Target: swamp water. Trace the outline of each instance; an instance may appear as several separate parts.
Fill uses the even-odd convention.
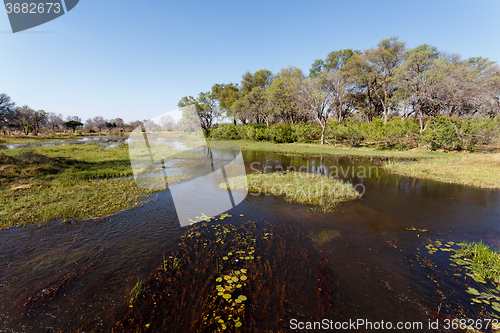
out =
[[[465,291],[470,286],[481,291],[480,286],[465,275],[463,269],[450,265],[451,251],[428,251],[428,243],[438,240],[443,243],[482,240],[488,244],[500,247],[500,192],[397,176],[376,168],[378,161],[351,157],[302,157],[295,155],[243,151],[247,173],[257,169],[271,172],[292,167],[310,172],[334,171],[343,180],[362,185],[364,194],[361,199],[340,205],[333,213],[320,213],[300,204],[289,204],[278,196],[250,193],[242,203],[230,211],[222,223],[240,225],[246,221],[296,227],[310,236],[328,260],[335,286],[332,296],[333,310],[324,317],[336,321],[363,319],[374,322],[422,322],[426,332],[428,320],[461,318],[484,319],[493,310],[485,305],[471,304],[471,295]],[[170,194],[168,190],[153,194],[144,205],[109,217],[66,224],[56,222],[45,225],[0,230],[0,332],[24,332],[93,330],[109,331],[128,307],[129,293],[140,278],[144,280],[179,245],[179,238],[187,230],[179,226]],[[283,318],[299,318],[305,320],[311,303],[310,284],[315,281],[298,276],[292,283],[305,291],[294,300],[305,313],[283,313]],[[260,322],[259,328],[266,332],[266,322]],[[292,242],[299,252],[302,244]],[[287,322],[283,324],[283,331],[289,331]]]

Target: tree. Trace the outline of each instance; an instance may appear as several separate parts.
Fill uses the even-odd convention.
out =
[[[124,130],[126,126],[125,123],[122,118],[116,117],[118,118],[113,119],[112,122],[113,123],[115,124],[115,127],[119,128],[123,131]]]
[[[439,57],[439,51],[435,47],[425,44],[423,44],[409,51],[406,56],[404,63],[395,70],[395,78],[402,90],[401,92],[404,94],[405,104],[410,104],[415,115],[420,120],[420,131],[424,131],[424,117],[427,111],[432,108],[431,98],[433,88],[433,80],[430,69],[436,64],[436,61]]]
[[[93,131],[95,127],[96,129],[95,123],[94,123],[92,118],[88,118],[85,123],[85,126],[88,131]]]
[[[64,123],[63,116],[62,114],[57,114],[52,112],[48,112],[47,115],[47,124],[54,132],[56,129],[60,129],[63,123]]]
[[[268,108],[292,126],[299,120],[304,118],[303,82],[305,78],[303,73],[299,68],[293,67],[286,68],[283,68],[276,76],[266,91],[267,102],[269,103]]]
[[[248,121],[252,121],[258,123],[265,123],[269,126],[269,122],[272,117],[272,112],[268,107],[268,102],[266,96],[266,91],[273,79],[272,71],[265,69],[261,69],[254,73],[246,72],[242,77],[238,98],[232,105],[233,114],[244,124]]]
[[[31,126],[33,127],[33,131],[36,136],[39,132],[42,126],[46,123],[47,119],[47,112],[43,110],[37,110],[39,111],[32,110],[31,121]]]
[[[214,92],[209,91],[209,92],[200,92],[197,99],[191,96],[184,97],[179,101],[178,106],[181,108],[186,108],[187,106],[194,105],[195,114],[199,119],[200,126],[207,134],[214,124],[217,119],[220,119],[222,113],[221,113],[216,96]],[[190,114],[188,118],[192,120],[194,114]]]
[[[309,108],[309,112],[314,119],[320,124],[322,130],[321,133],[321,144],[324,144],[325,140],[324,136],[327,122],[332,110],[332,92],[325,87],[322,76],[327,74],[324,70],[320,76],[310,77],[305,80],[304,87],[306,102]]]
[[[236,124],[236,115],[232,107],[234,103],[238,100],[239,96],[239,90],[237,84],[230,83],[228,84],[215,84],[212,88],[212,92],[218,101],[221,112],[227,117],[233,119],[234,124]]]
[[[162,130],[171,131],[176,130],[177,126],[176,127],[176,122],[172,116],[170,115],[162,115],[159,120],[160,124]]]
[[[83,126],[83,125],[84,124],[79,121],[73,120],[71,120],[64,123],[66,127],[67,127],[73,130],[74,133],[76,130],[76,128]]]
[[[361,54],[361,51],[357,50],[347,49],[342,50],[333,51],[328,54],[325,60],[320,59],[315,61],[312,65],[309,76],[311,77],[315,77],[319,76],[322,71],[327,70],[334,70],[343,68],[352,57],[356,55]]]
[[[107,120],[105,119],[101,116],[97,116],[93,118],[92,117],[92,122],[95,129],[96,127],[99,131],[100,134],[104,128],[105,130],[106,126]]]
[[[394,70],[403,62],[406,51],[405,42],[399,41],[398,37],[391,37],[378,43],[377,48],[368,50],[364,54],[367,64],[370,68],[370,74],[373,75],[372,81],[375,86],[380,87],[380,89],[375,88],[373,91],[377,96],[381,103],[383,108],[383,122],[386,123],[388,118],[388,112],[393,94],[397,88],[396,82],[394,76]]]
[[[7,95],[3,93],[1,94],[0,95],[0,127],[4,128],[4,126],[5,126],[13,121],[13,117],[15,110],[15,104],[8,95]]]
[[[73,121],[82,122],[82,119],[78,116],[67,116],[66,120],[67,122],[69,121]]]
[[[23,128],[24,134],[27,135],[30,133],[30,128],[33,128],[31,124],[34,110],[29,107],[30,106],[25,105],[17,108],[16,107],[14,120],[19,127]]]

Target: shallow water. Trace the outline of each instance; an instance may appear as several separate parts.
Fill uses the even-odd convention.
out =
[[[436,318],[433,312],[439,310],[442,315],[455,315],[458,308],[474,319],[481,319],[464,290],[463,278],[454,278],[449,272],[448,251],[430,255],[421,251],[427,240],[470,241],[482,240],[489,244],[500,246],[500,192],[396,176],[376,168],[378,160],[347,157],[335,158],[306,158],[295,155],[255,152],[243,152],[247,171],[263,170],[271,172],[292,167],[310,172],[337,172],[338,177],[358,185],[357,190],[365,193],[361,199],[339,206],[335,212],[326,214],[314,211],[303,205],[286,203],[280,196],[249,194],[243,202],[229,212],[233,217],[228,221],[236,223],[246,220],[299,224],[314,235],[328,229],[334,236],[316,244],[327,255],[338,285],[337,306],[340,319],[346,320],[361,318],[373,321],[420,321],[425,323]],[[105,218],[65,224],[54,222],[48,225],[0,230],[0,331],[25,332],[53,331],[59,329],[70,331],[84,327],[106,330],[113,324],[115,310],[119,308],[138,278],[144,279],[176,245],[176,239],[183,231],[178,222],[169,190],[151,196],[154,200],[139,207]],[[425,268],[418,263],[421,257],[429,257],[433,264]],[[44,301],[29,306],[36,298]],[[308,295],[303,295],[303,303],[307,304]],[[55,292],[50,288],[55,285],[60,286]],[[410,228],[430,230],[425,232]]]
[[[54,146],[66,144],[82,144],[97,143],[106,149],[114,147],[126,141],[124,135],[107,135],[99,136],[95,136],[85,137],[77,139],[71,139],[52,141],[46,141],[32,142],[13,144],[0,144],[0,150],[12,150],[21,148],[41,146]]]

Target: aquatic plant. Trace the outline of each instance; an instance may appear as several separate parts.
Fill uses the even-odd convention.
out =
[[[483,283],[488,282],[492,282],[499,285],[500,279],[500,253],[498,250],[494,249],[480,241],[481,242],[464,243],[460,244],[461,248],[457,250],[455,255],[451,256],[457,262],[461,263],[465,261],[464,265],[470,273],[467,273],[477,281]]]
[[[139,279],[138,279],[136,284],[132,289],[129,294],[130,296],[130,303],[131,303],[136,299],[140,292],[142,287],[143,280]]]
[[[249,221],[236,225],[225,222],[215,224],[214,220],[232,219],[228,215],[211,218],[210,224],[203,222],[189,226],[184,234],[179,238],[178,245],[172,254],[161,263],[143,283],[139,293],[130,306],[124,304],[116,315],[118,319],[112,331],[119,332],[127,331],[140,332],[148,331],[191,332],[245,332],[286,330],[289,317],[308,319],[314,318],[335,317],[333,291],[335,282],[327,260],[315,246],[307,232],[295,225],[274,225],[270,223],[257,223]],[[173,270],[169,269],[175,260],[177,267]]]
[[[256,173],[247,175],[248,191],[252,192],[277,195],[282,195],[288,201],[311,205],[313,209],[316,209],[323,212],[331,212],[340,203],[360,198],[360,196],[352,184],[317,174],[288,171],[283,172],[267,173]],[[242,189],[245,184],[241,178],[236,177],[234,180],[235,188],[231,189]],[[222,188],[226,184],[221,184]]]

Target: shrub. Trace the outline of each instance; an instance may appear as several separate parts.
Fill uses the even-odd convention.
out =
[[[237,126],[233,124],[222,124],[217,127],[210,130],[210,137],[217,139],[228,140],[240,139],[241,137],[240,132],[240,128]]]
[[[246,125],[241,128],[244,129],[244,130],[246,134],[246,138],[255,141],[269,140],[270,136],[269,130],[266,125],[262,124],[255,124],[251,123]]]
[[[278,143],[290,143],[295,141],[294,138],[293,128],[288,124],[286,123],[279,123],[271,128],[270,130],[271,136],[272,141]]]
[[[295,139],[299,142],[310,142],[320,140],[321,136],[321,128],[319,124],[298,124],[293,127],[293,131]]]
[[[462,149],[463,142],[461,138],[458,133],[458,128],[453,121],[442,116],[438,116],[431,120],[430,120],[421,136],[422,141],[427,144],[431,150],[435,150],[439,148],[451,150],[458,150]]]

